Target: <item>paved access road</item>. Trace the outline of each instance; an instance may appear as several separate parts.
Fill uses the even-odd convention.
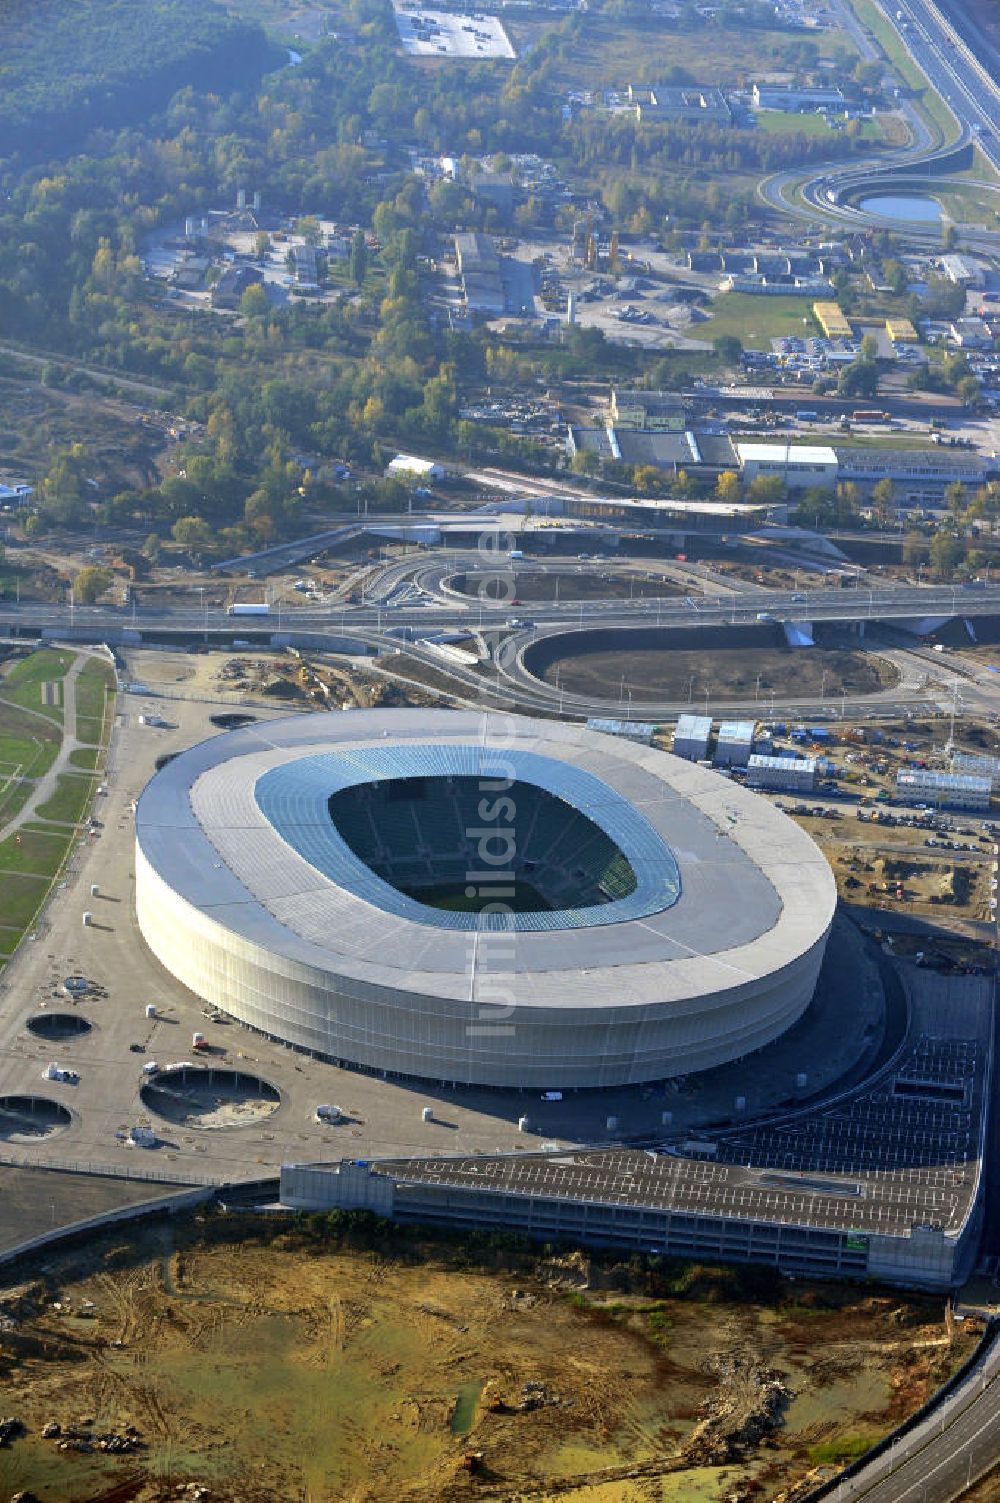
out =
[[[854,1478],[845,1480],[828,1496],[830,1503],[951,1503],[1000,1460],[1000,1348],[995,1344],[982,1366],[914,1431],[901,1439]]]

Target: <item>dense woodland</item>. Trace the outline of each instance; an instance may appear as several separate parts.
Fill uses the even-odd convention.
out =
[[[184,474],[150,490],[101,497],[102,516],[176,534],[196,547],[230,549],[274,537],[292,525],[301,507],[355,505],[356,497],[324,479],[324,460],[341,459],[380,469],[387,446],[410,445],[473,459],[495,454],[516,465],[551,463],[527,441],[458,419],[458,391],[469,384],[595,375],[676,387],[689,379],[690,357],[609,347],[597,329],[572,328],[558,345],[510,343],[487,331],[455,333],[429,323],[422,263],[456,227],[502,228],[495,210],[457,183],[426,184],[409,173],[407,147],[462,154],[536,152],[553,162],[576,190],[572,203],[520,203],[508,229],[567,228],[589,203],[608,229],[663,235],[750,224],[761,208],[737,174],[774,170],[815,150],[805,138],[663,126],[648,129],[591,114],[565,119],[562,74],[587,22],[579,13],[553,23],[516,65],[462,61],[416,68],[400,54],[389,0],[344,0],[334,36],[308,50],[301,66],[273,69],[273,52],[263,35],[202,0],[0,0],[1,69],[0,109],[18,118],[15,130],[0,128],[0,336],[55,355],[45,379],[56,385],[81,381],[59,357],[157,381],[200,430],[177,461]],[[141,275],[142,240],[155,227],[233,200],[239,186],[261,191],[267,204],[290,215],[320,214],[364,229],[338,304],[272,306],[258,287],[248,290],[238,320],[212,313],[178,314]],[[55,454],[38,492],[42,523],[77,524],[95,505],[84,435],[74,452]],[[397,505],[398,493],[385,484],[369,487],[369,504]]]
[[[32,158],[64,147],[66,140],[81,140],[94,125],[113,126],[141,122],[187,83],[202,89],[241,87],[255,82],[262,70],[280,56],[259,28],[245,24],[206,0],[169,0],[169,4],[139,0],[3,0],[0,4],[0,153],[21,152]]]

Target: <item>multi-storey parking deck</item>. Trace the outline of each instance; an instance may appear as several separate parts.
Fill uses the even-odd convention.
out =
[[[796,1273],[879,1277],[908,1284],[948,1287],[961,1276],[975,1242],[992,1043],[991,981],[926,977],[915,971],[911,1030],[897,1057],[871,1085],[826,1106],[756,1126],[644,1149],[620,1147],[504,1155],[285,1166],[281,1194],[289,1204],[365,1206],[401,1220],[510,1227],[539,1238],[631,1247],[670,1255],[770,1263]]]

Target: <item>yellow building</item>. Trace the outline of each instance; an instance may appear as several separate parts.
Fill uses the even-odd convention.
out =
[[[813,306],[813,313],[827,338],[832,339],[853,339],[853,329],[837,303],[833,301],[816,301]]]
[[[895,343],[919,343],[919,335],[911,320],[905,317],[895,317],[886,320],[886,330],[890,339]]]

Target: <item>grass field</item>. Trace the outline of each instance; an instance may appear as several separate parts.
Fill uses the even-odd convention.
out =
[[[795,113],[779,110],[761,110],[754,113],[757,128],[768,134],[777,135],[799,135],[811,137],[831,137],[833,133],[825,116],[817,113]]]
[[[6,700],[29,710],[36,711],[61,724],[63,717],[61,704],[51,705],[44,702],[44,684],[61,681],[73,660],[73,654],[49,649],[40,649],[16,663],[0,683],[0,695]]]
[[[33,788],[33,780],[44,774],[51,765],[59,749],[61,734],[58,724],[48,710],[44,710],[45,717],[27,712],[36,709],[42,711],[40,684],[60,676],[50,654],[37,654],[14,665],[11,671],[0,683],[0,696],[19,701],[13,705],[0,698],[0,827],[22,808]],[[46,658],[39,665],[35,658]]]
[[[583,15],[583,23],[573,44],[560,56],[559,78],[574,88],[624,88],[629,83],[649,83],[661,80],[665,63],[687,69],[702,84],[736,85],[746,76],[754,77],[766,68],[780,67],[794,57],[801,39],[788,30],[749,27],[735,22],[731,25],[701,22],[697,27],[680,28],[670,19],[641,20],[605,13]],[[824,49],[842,48],[853,56],[858,52],[849,34],[839,32],[823,32]],[[512,39],[519,48],[538,39],[539,29],[530,21],[526,27],[515,21],[511,27]]]
[[[449,912],[478,913],[500,901],[512,912],[542,912],[551,911],[551,906],[530,883],[520,880],[514,883],[513,893],[508,896],[505,889],[502,899],[497,899],[488,892],[480,893],[479,889],[468,889],[464,883],[445,883],[402,889],[411,897],[422,904]]]
[[[721,335],[736,335],[747,348],[769,349],[771,338],[786,335],[813,335],[821,332],[812,314],[813,297],[779,296],[756,296],[744,293],[724,293],[714,301],[712,317],[697,327],[697,337],[710,341]]]
[[[84,771],[60,775],[54,792],[37,810],[39,818],[58,822],[52,826],[29,822],[0,842],[0,887],[4,896],[0,908],[0,962],[10,956],[24,932],[31,927],[78,834],[77,827],[88,806],[95,781],[94,770],[103,750],[103,739],[107,727],[106,694],[114,679],[110,667],[98,659],[87,660],[76,680],[78,736],[89,744],[73,756]],[[51,766],[61,744],[63,734],[50,706],[45,709],[47,720],[0,703],[0,757],[21,756],[38,747],[33,778]],[[71,654],[42,650],[19,663],[3,683],[3,692],[16,694],[19,705],[41,709],[42,684],[64,676],[73,659]],[[0,764],[0,825],[23,805],[34,783],[11,783],[5,804],[4,767]]]
[[[88,803],[93,789],[94,777],[83,774],[64,774],[59,776],[55,793],[35,811],[40,818],[74,825],[79,822]]]
[[[96,769],[100,754],[99,748],[94,746],[76,748],[70,755],[70,764],[74,767],[93,772]]]
[[[114,677],[110,665],[97,659],[89,659],[76,679],[76,732],[78,740],[89,745],[96,745],[101,739],[107,692],[113,687]]]

